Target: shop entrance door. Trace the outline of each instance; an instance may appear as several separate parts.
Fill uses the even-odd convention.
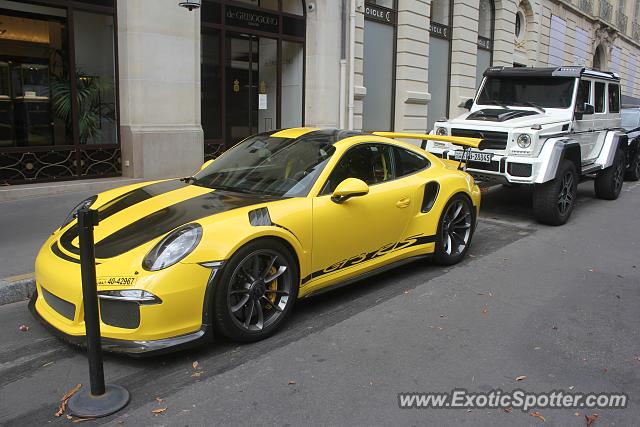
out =
[[[226,42],[226,115],[226,144],[233,144],[252,134],[275,130],[277,125],[278,81],[277,82],[278,46],[277,40],[248,34],[227,33]]]

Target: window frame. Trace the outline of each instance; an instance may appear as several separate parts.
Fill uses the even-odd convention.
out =
[[[608,99],[607,83],[599,81],[594,81],[593,88],[593,96],[594,114],[607,114],[607,103]],[[602,99],[603,103],[602,107],[602,111],[598,111],[598,107],[596,103],[597,101],[597,88],[599,84],[603,86],[603,92]]]
[[[621,104],[620,85],[617,83],[607,83],[606,95],[607,101],[607,112],[610,113],[620,113],[621,109]],[[616,87],[617,97],[617,110],[613,111],[611,104],[611,96],[612,94],[611,89],[614,85]]]

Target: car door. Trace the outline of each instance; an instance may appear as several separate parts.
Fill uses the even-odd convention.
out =
[[[393,147],[385,144],[365,143],[351,148],[342,157],[335,166],[321,192],[313,201],[313,251],[312,255],[313,279],[347,269],[355,273],[360,270],[358,266],[371,265],[383,259],[381,255],[394,246],[402,234],[413,212],[416,201],[412,200],[412,189],[404,179],[395,179],[395,171]],[[337,203],[331,200],[331,195],[336,186],[346,178],[358,178],[369,184],[369,193],[363,196],[353,197],[342,203]]]
[[[574,124],[572,138],[580,144],[581,148],[581,160],[583,164],[587,162],[588,155],[593,149],[598,135],[594,129],[594,120],[595,114],[582,114],[582,117],[575,119]],[[592,96],[593,90],[593,82],[590,80],[582,79],[579,83],[578,93],[576,103],[576,110],[581,109],[585,103],[593,105],[594,101]]]

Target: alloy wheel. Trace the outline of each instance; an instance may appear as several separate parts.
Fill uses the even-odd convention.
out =
[[[251,253],[238,264],[232,275],[227,297],[227,306],[234,322],[238,326],[247,331],[259,332],[273,324],[282,314],[289,301],[293,286],[292,269],[288,264],[286,258],[276,251],[268,249],[263,249]]]
[[[614,190],[617,194],[620,191],[623,185],[625,172],[625,167],[624,162],[620,161],[615,165],[615,171],[613,179],[614,179]]]
[[[573,173],[568,172],[564,175],[561,190],[558,199],[558,209],[560,214],[564,216],[568,212],[571,210],[575,196],[574,191],[574,181],[575,179]]]
[[[443,250],[447,255],[456,256],[462,253],[468,244],[471,236],[472,220],[472,214],[468,203],[458,200],[449,206],[443,217],[442,234]]]

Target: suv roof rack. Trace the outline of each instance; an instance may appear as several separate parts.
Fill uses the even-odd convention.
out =
[[[501,67],[490,67],[484,72],[484,76],[495,76],[518,77],[528,76],[533,77],[580,77],[584,75],[592,77],[620,81],[619,75],[615,73],[589,69],[582,66],[543,67]]]

